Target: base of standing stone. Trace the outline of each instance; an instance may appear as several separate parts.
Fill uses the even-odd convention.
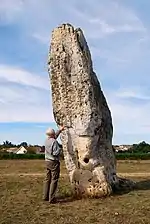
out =
[[[71,180],[72,186],[73,194],[75,198],[101,198],[106,197],[110,195],[124,193],[122,192],[127,192],[134,189],[134,187],[136,183],[133,181],[129,179],[118,177],[116,175],[116,179],[115,183],[111,184],[110,184],[106,181],[102,180],[98,180],[97,177],[93,177],[92,172],[88,170],[78,169],[76,169],[73,173]]]

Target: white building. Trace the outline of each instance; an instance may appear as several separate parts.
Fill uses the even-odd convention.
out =
[[[117,152],[121,151],[119,152],[123,151],[121,152],[125,151],[129,151],[132,146],[133,145],[115,145],[114,147],[116,152]]]
[[[18,154],[26,154],[27,153],[27,149],[24,147],[22,146],[21,145],[15,153]]]
[[[25,147],[21,146],[19,148],[15,147],[13,148],[9,148],[6,150],[8,153],[21,154],[26,154],[27,153],[27,149]]]

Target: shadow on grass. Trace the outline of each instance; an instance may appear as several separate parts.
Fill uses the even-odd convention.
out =
[[[137,182],[136,182],[135,186],[135,190],[150,190],[150,179],[146,179],[148,180],[144,180]]]
[[[135,184],[130,186],[130,184],[128,185],[125,184],[125,185],[121,183],[119,187],[118,188],[114,187],[113,190],[114,193],[113,194],[114,196],[127,194],[130,192],[135,191],[144,190],[142,191],[146,190],[150,190],[150,179],[145,180],[137,181],[134,183]],[[129,180],[127,179],[127,181],[131,181]]]
[[[79,200],[79,199],[72,197],[64,197],[66,198],[60,197],[62,198],[58,197],[57,199],[59,204],[60,202],[61,204],[66,203],[73,202]]]
[[[61,194],[56,196],[57,198],[58,203],[67,203],[81,200],[82,199],[78,197],[72,192],[68,193],[70,194]]]

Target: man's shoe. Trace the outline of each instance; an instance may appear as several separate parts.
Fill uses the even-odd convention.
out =
[[[49,198],[43,198],[43,201],[49,201]]]
[[[48,202],[51,204],[56,204],[57,203],[57,199],[55,198],[50,201]]]

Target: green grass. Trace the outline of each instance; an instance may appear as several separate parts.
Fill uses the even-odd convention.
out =
[[[44,175],[42,176],[37,176],[35,174],[40,172],[44,174],[44,161],[35,160],[33,161],[26,161],[10,160],[8,161],[0,161],[0,224],[52,224],[91,224],[95,223],[100,224],[149,224],[150,222],[150,181],[148,177],[140,178],[134,177],[134,179],[138,181],[137,189],[126,194],[113,196],[103,199],[88,199],[76,200],[71,197],[71,190],[68,177],[66,174],[64,163],[62,165],[62,175],[59,182],[59,188],[58,195],[61,202],[55,205],[51,205],[47,202],[42,202],[42,196]],[[141,162],[133,161],[127,162],[118,162],[118,172],[150,172],[150,161]],[[27,176],[18,176],[17,173],[34,173],[35,175]],[[14,174],[9,176],[5,174]]]

